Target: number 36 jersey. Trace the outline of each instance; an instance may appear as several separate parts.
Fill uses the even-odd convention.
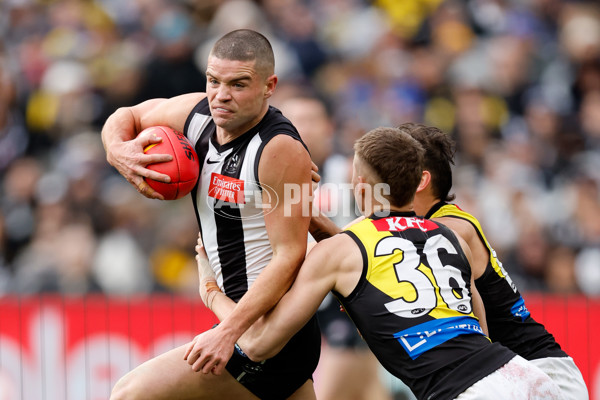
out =
[[[382,365],[409,386],[418,399],[440,399],[453,398],[477,381],[499,368],[515,356],[513,352],[497,344],[492,344],[484,334],[473,312],[470,287],[471,275],[470,266],[454,233],[444,225],[418,217],[414,213],[394,212],[385,217],[369,217],[351,227],[344,232],[354,239],[363,256],[363,269],[360,281],[348,297],[335,293],[345,309]]]

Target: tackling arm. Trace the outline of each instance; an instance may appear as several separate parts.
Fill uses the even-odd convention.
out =
[[[346,239],[338,236],[318,243],[308,255],[300,270],[299,274],[291,288],[274,308],[258,321],[239,339],[238,343],[251,360],[259,361],[273,357],[282,349],[295,333],[299,331],[316,312],[319,306],[328,293],[335,288],[338,275],[340,261],[343,257],[340,248],[340,239]]]
[[[256,362],[275,356],[285,345],[297,331],[301,329],[316,311],[328,292],[334,288],[337,276],[337,267],[336,260],[342,258],[334,252],[340,249],[339,236],[317,244],[304,261],[297,278],[291,288],[274,308],[260,318],[239,338],[238,343],[248,357]],[[206,270],[208,260],[200,242],[197,247],[199,268],[202,272],[200,292],[202,298],[206,305],[219,317],[224,317],[230,314],[235,307],[236,303],[214,287],[215,281],[211,271]],[[190,344],[185,355],[190,353],[193,346]]]

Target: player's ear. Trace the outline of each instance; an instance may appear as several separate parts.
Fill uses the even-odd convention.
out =
[[[425,170],[423,170],[421,180],[419,185],[417,188],[416,192],[418,193],[422,191],[429,186],[429,185],[431,181],[431,175],[429,171]]]
[[[354,185],[354,195],[357,206],[362,214],[364,215],[365,211],[365,205],[367,200],[367,192],[370,188],[364,176],[357,176]]]
[[[278,78],[277,75],[273,74],[266,79],[265,86],[265,98],[270,98],[272,95],[275,89],[278,82]]]

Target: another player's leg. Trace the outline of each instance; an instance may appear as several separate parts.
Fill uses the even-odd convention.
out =
[[[186,346],[184,345],[143,363],[119,380],[113,389],[110,400],[168,400],[172,399],[187,400],[218,399],[232,399],[241,400],[250,399],[255,400],[258,398],[253,395],[230,375],[227,371],[218,376],[211,374],[204,374],[192,371],[191,367],[183,358]]]
[[[550,377],[560,388],[563,394],[564,400],[589,400],[589,395],[588,390],[582,375],[578,368],[571,357],[548,357],[529,361],[531,363],[535,365]]]
[[[456,400],[512,400],[517,399],[540,400],[558,400],[563,398],[559,387],[552,379],[538,368],[521,357],[517,355],[502,367],[475,383],[456,398]]]
[[[367,400],[388,400],[393,397],[385,387],[379,375],[379,363],[367,347],[343,348],[336,348],[325,344],[317,377],[317,390],[319,394],[319,399],[328,400],[354,399]]]

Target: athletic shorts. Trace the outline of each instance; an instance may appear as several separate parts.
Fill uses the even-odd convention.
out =
[[[548,357],[533,360],[529,360],[550,377],[559,387],[563,394],[563,399],[568,400],[589,400],[589,394],[584,380],[580,371],[575,364],[571,357]]]
[[[356,327],[346,312],[340,310],[340,303],[333,294],[329,293],[322,303],[317,312],[318,321],[323,335],[327,344],[332,347],[342,349],[368,349],[368,346],[358,332]]]
[[[313,316],[309,322],[299,331],[275,357],[261,362],[255,362],[249,359],[237,345],[233,355],[226,366],[227,371],[246,388],[256,396],[263,400],[278,400],[288,398],[308,380],[312,378],[320,357],[321,335],[317,319]]]
[[[563,400],[561,391],[557,384],[551,380],[548,376],[538,368],[520,356],[517,355],[502,367],[476,382],[460,394],[455,400],[558,400]]]

